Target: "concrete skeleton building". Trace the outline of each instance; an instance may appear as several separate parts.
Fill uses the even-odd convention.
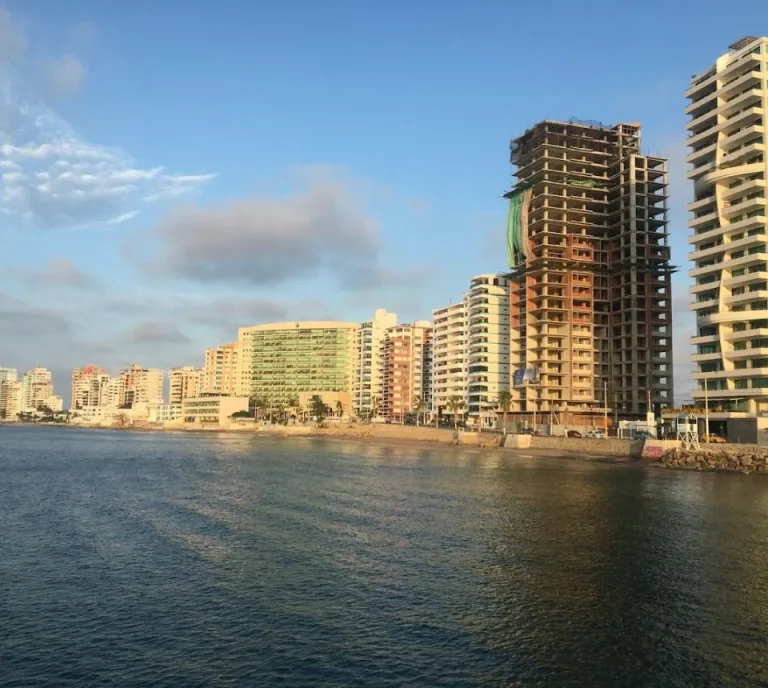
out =
[[[673,402],[671,307],[671,273],[667,213],[667,160],[642,154],[639,123],[608,126],[592,122],[539,122],[511,143],[511,158],[517,180],[511,192],[507,236],[507,255],[511,273],[511,347],[513,411],[529,414],[572,414],[588,417],[609,408],[617,416],[642,417],[651,409],[659,411]],[[525,377],[533,384],[514,384]]]
[[[239,358],[238,369],[238,397],[256,397],[271,405],[289,406],[300,393],[308,392],[312,395],[336,394],[347,413],[351,408],[353,383],[353,365],[357,324],[337,321],[308,321],[304,322],[272,323],[240,328],[238,335]]]
[[[707,400],[715,423],[721,422],[729,440],[756,441],[756,428],[765,429],[766,420],[757,417],[768,413],[768,223],[766,219],[768,166],[766,130],[768,110],[768,38],[747,37],[735,43],[706,70],[692,77],[686,96],[691,103],[686,107],[690,170],[687,177],[693,181],[693,199],[689,206],[692,250],[688,257],[693,262],[691,291],[698,329],[692,340],[695,350],[693,359],[696,364],[694,399],[700,407]],[[750,420],[750,430],[737,438],[732,430]]]
[[[184,399],[198,396],[200,391],[201,379],[201,370],[190,366],[170,368],[169,375],[169,404],[180,405]]]
[[[419,399],[422,404],[421,414],[427,412],[431,407],[432,383],[431,379],[432,359],[432,327],[429,321],[417,321],[412,324],[399,325],[386,329],[381,345],[383,369],[379,415],[391,421],[403,422],[408,416],[417,412]]]
[[[236,394],[238,383],[238,359],[239,349],[238,342],[237,341],[207,349],[205,355],[205,360],[200,379],[200,394],[206,394],[227,395],[232,396]]]
[[[384,309],[376,309],[372,319],[361,323],[355,334],[355,343],[353,371],[353,411],[361,417],[370,415],[374,405],[380,406],[383,381],[383,351],[382,346],[386,331],[397,324],[397,314],[388,312]]]

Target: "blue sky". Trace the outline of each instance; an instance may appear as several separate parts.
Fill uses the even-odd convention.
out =
[[[0,365],[52,367],[60,393],[66,389],[70,367],[94,362],[114,370],[135,360],[147,366],[200,365],[205,347],[235,339],[237,326],[268,320],[325,318],[364,319],[379,305],[398,312],[403,320],[429,316],[432,309],[459,297],[471,275],[504,269],[504,192],[509,186],[508,140],[542,118],[642,122],[645,150],[671,157],[673,260],[686,268],[686,209],[690,186],[685,179],[684,92],[691,75],[706,68],[738,37],[768,32],[766,3],[744,0],[733,14],[712,1],[646,2],[629,7],[601,0],[588,3],[435,2],[188,2],[10,1],[0,6],[0,165],[5,160],[0,223],[4,249],[0,266]],[[675,317],[679,397],[689,376],[687,337],[694,329],[689,316]],[[685,269],[676,276],[676,305],[687,303]]]

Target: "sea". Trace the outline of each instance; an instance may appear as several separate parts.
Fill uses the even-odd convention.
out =
[[[21,687],[386,686],[768,686],[768,478],[692,472],[466,448],[375,444],[332,439],[250,437],[209,433],[152,433],[41,427],[0,426],[0,685]]]

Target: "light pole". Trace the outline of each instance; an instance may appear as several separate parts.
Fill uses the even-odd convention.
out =
[[[708,396],[708,381],[707,374],[705,373],[703,374],[704,384],[704,390],[705,412],[705,443],[709,443],[709,419]]]
[[[603,386],[604,390],[604,427],[605,439],[609,438],[608,437],[608,405],[607,384],[607,380],[604,380]]]

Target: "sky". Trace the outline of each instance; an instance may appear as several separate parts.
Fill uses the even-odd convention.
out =
[[[708,68],[738,37],[768,33],[768,9],[763,0],[741,0],[737,14],[710,0],[647,1],[625,8],[615,1],[516,3],[506,0],[391,2],[344,0],[102,2],[95,0],[0,0],[0,366],[52,368],[57,392],[67,397],[72,367],[94,363],[115,372],[134,361],[151,368],[202,364],[205,348],[234,340],[239,326],[272,321],[322,319],[365,320],[379,306],[398,313],[401,321],[430,317],[432,310],[459,299],[472,275],[505,270],[505,191],[512,186],[508,141],[542,119],[590,119],[608,123],[641,121],[645,151],[670,157],[672,261],[682,269],[674,277],[676,401],[689,397],[692,318],[687,312],[686,207],[693,189],[686,179],[684,94],[691,75]]]

